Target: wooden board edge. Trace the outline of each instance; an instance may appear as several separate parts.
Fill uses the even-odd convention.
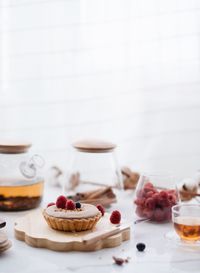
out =
[[[19,240],[23,241],[29,245],[33,247],[40,248],[45,248],[50,250],[62,252],[75,251],[81,251],[85,252],[90,251],[95,251],[100,250],[104,248],[111,248],[116,247],[121,245],[123,241],[126,241],[130,239],[130,227],[125,229],[120,233],[118,233],[102,240],[99,240],[90,244],[86,244],[86,245],[81,242],[72,242],[68,243],[64,242],[59,242],[51,241],[48,239],[44,238],[40,238],[38,239],[25,234],[26,233],[15,229],[15,237]]]

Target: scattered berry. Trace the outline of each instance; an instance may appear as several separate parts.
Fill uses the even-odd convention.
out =
[[[96,206],[99,211],[101,212],[102,216],[104,216],[105,212],[105,211],[104,207],[100,204],[99,204]]]
[[[56,205],[58,209],[59,208],[64,209],[66,205],[66,201],[67,201],[66,197],[61,195],[61,196],[58,197],[56,201]]]
[[[66,203],[66,209],[69,210],[74,210],[76,207],[76,205],[73,200],[68,200]]]
[[[138,243],[136,246],[136,247],[139,252],[143,252],[145,250],[146,246],[144,243]]]
[[[80,202],[76,202],[75,204],[77,209],[80,209],[81,207],[81,203]]]
[[[115,263],[116,264],[120,266],[124,264],[122,263],[128,263],[128,258],[126,259],[120,258],[113,256],[113,259]]]
[[[115,210],[116,211],[113,211],[110,217],[110,220],[112,224],[119,224],[121,220],[121,215],[119,211]]]
[[[50,202],[47,206],[48,207],[55,205],[55,203],[54,202]]]

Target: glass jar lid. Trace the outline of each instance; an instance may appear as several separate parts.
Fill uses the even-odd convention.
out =
[[[116,145],[110,142],[103,141],[99,140],[89,139],[85,139],[78,141],[72,144],[75,149],[81,152],[92,153],[103,153],[112,152],[116,147]]]
[[[32,144],[28,142],[12,141],[0,141],[0,153],[7,154],[13,154],[26,153],[28,150],[32,145]]]

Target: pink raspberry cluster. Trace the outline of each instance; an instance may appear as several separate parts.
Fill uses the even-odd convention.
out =
[[[172,220],[171,219],[171,207],[175,205],[178,202],[176,192],[175,190],[165,190],[159,191],[154,187],[152,183],[148,182],[149,183],[146,183],[142,189],[137,192],[137,197],[135,201],[134,202],[136,205],[136,213],[139,217],[151,219],[151,220],[159,222]]]

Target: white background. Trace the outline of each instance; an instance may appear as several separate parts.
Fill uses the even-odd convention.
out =
[[[34,150],[44,155],[49,166],[53,164],[68,165],[70,153],[70,143],[82,137],[99,137],[111,140],[118,144],[118,155],[121,165],[129,165],[135,170],[146,170],[169,171],[181,176],[192,175],[200,166],[200,8],[200,0],[53,0],[0,0],[0,138],[21,138],[31,140],[34,144]]]

